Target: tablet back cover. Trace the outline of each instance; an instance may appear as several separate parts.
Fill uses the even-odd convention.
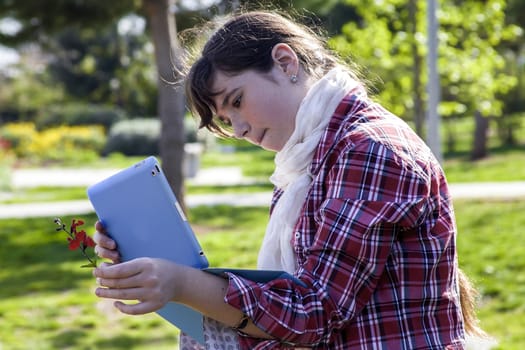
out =
[[[117,242],[122,261],[127,261],[140,257],[151,257],[167,259],[182,264],[201,269],[208,267],[208,262],[177,200],[173,194],[156,158],[150,157],[88,188],[87,193],[99,219],[104,225],[108,233]],[[202,341],[202,315],[193,309],[177,303],[170,303],[156,312],[183,331],[191,335],[197,340]]]
[[[123,262],[140,257],[153,257],[167,259],[181,264],[188,265],[225,278],[225,272],[231,272],[243,278],[262,283],[281,278],[294,280],[298,285],[304,286],[304,283],[284,271],[275,271],[223,268],[210,268],[206,258],[195,235],[185,217],[155,157],[150,157],[88,188],[88,196],[99,218],[105,226],[109,234],[116,240]],[[184,305],[172,302],[156,312],[161,316],[202,344],[204,343],[202,314]]]

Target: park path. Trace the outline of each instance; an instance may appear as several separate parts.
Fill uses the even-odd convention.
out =
[[[23,189],[42,186],[65,187],[86,187],[115,173],[120,169],[23,169],[12,171],[12,184],[15,189]],[[76,200],[11,204],[0,204],[0,219],[61,216],[90,213],[94,211],[90,201],[86,200]],[[271,191],[252,193],[233,193],[188,195],[185,200],[187,206],[191,207],[203,205],[216,205],[225,204],[237,206],[268,206],[271,199]],[[186,180],[190,183],[198,185],[222,186],[254,183],[254,179],[243,178],[241,169],[236,167],[218,167],[209,169],[201,169],[194,178]],[[9,199],[9,194],[0,194],[5,199]]]
[[[24,169],[13,171],[12,175],[13,187],[18,188],[23,188],[43,186],[88,186],[105,178],[115,173],[118,169]],[[73,215],[93,212],[93,208],[87,199],[81,200],[11,204],[0,204],[0,219],[11,218],[41,217]],[[525,180],[515,182],[493,182],[450,184],[453,199],[508,199],[525,198]],[[239,206],[268,206],[271,199],[271,191],[265,192],[245,193],[206,194],[190,195],[186,196],[186,204],[190,207],[202,205],[214,205],[225,204]],[[219,167],[200,170],[196,177],[187,180],[191,183],[203,185],[233,185],[250,183],[254,180],[243,177],[240,168],[234,167]]]

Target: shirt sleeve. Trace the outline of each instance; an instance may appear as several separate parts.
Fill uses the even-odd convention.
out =
[[[312,345],[329,342],[331,335],[351,323],[366,305],[376,289],[397,235],[402,229],[417,226],[431,211],[427,201],[429,190],[425,174],[383,144],[371,142],[354,143],[341,141],[327,159],[321,186],[313,186],[306,206],[296,226],[298,236],[304,238],[302,242],[294,241],[294,247],[299,255],[299,267],[295,274],[306,286],[300,286],[289,280],[275,280],[268,283],[255,283],[230,274],[229,287],[224,301],[248,314],[255,324],[269,334],[285,343]],[[270,348],[276,341],[258,342],[257,348]],[[320,198],[317,206],[313,204],[316,198]]]

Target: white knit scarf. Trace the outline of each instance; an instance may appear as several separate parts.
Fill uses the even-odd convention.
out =
[[[339,68],[334,68],[312,86],[301,103],[296,116],[294,132],[281,151],[276,154],[275,159],[276,168],[270,179],[273,184],[284,191],[274,208],[268,224],[258,258],[258,269],[283,270],[290,273],[295,271],[295,256],[291,241],[293,231],[312,181],[312,176],[308,172],[313,156],[323,134],[335,110],[343,98],[357,83],[347,72]]]

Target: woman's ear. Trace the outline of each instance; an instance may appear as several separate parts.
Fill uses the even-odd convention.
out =
[[[297,75],[299,70],[299,65],[298,58],[294,50],[288,45],[283,43],[279,43],[274,46],[271,53],[275,64],[280,67],[282,71],[288,75],[288,76]]]

